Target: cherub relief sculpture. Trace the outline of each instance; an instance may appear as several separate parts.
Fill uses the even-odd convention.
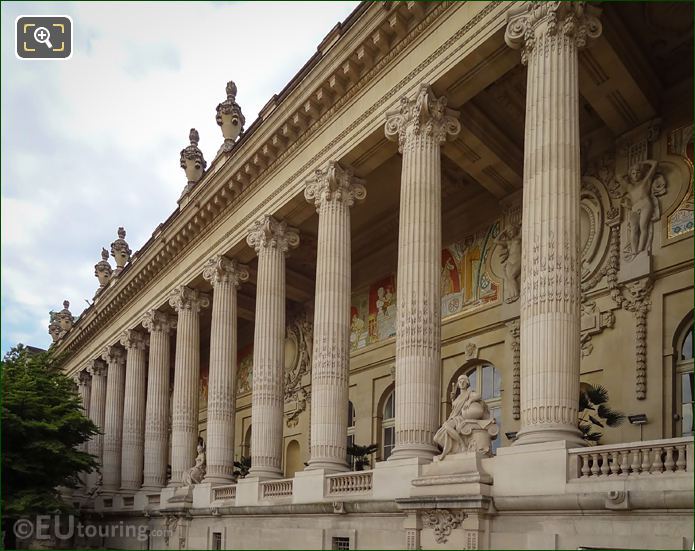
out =
[[[519,224],[514,224],[499,234],[494,240],[500,250],[500,259],[502,264],[505,287],[505,302],[510,303],[515,301],[519,298],[520,288],[521,260],[521,228]]]
[[[495,419],[491,416],[488,406],[482,399],[480,394],[470,388],[470,382],[468,376],[462,375],[457,378],[456,386],[458,394],[453,401],[451,414],[434,436],[434,441],[442,447],[442,452],[439,456],[435,457],[435,461],[440,461],[450,454],[470,451],[490,454],[492,439],[496,438],[499,431]]]
[[[199,437],[197,448],[197,454],[194,466],[183,473],[182,479],[183,485],[193,485],[201,483],[206,473],[206,458],[205,445],[203,439]]]
[[[656,172],[657,160],[646,160],[632,164],[628,174],[617,177],[617,188],[622,199],[621,203],[627,210],[628,235],[629,239],[624,249],[625,260],[629,261],[642,252],[651,250],[652,230],[652,223],[660,219],[660,207],[657,197],[664,194],[666,183],[664,177]]]

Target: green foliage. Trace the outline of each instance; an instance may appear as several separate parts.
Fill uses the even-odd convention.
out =
[[[348,456],[352,457],[354,461],[354,468],[358,471],[364,470],[365,466],[370,466],[369,454],[370,455],[378,450],[378,444],[371,444],[364,446],[354,444],[347,446],[347,452]]]
[[[609,427],[615,427],[621,424],[625,419],[625,415],[619,411],[613,410],[607,405],[609,398],[607,389],[600,385],[589,385],[580,392],[579,403],[579,421],[578,426],[585,440],[591,443],[598,444],[603,434],[602,429]]]
[[[3,484],[2,511],[6,518],[71,510],[71,505],[62,500],[57,490],[59,486],[73,488],[78,485],[78,474],[92,471],[98,465],[92,455],[78,450],[78,446],[99,432],[97,427],[86,417],[73,381],[62,373],[54,356],[49,353],[30,354],[25,346],[19,345],[10,351],[0,363],[3,396],[2,413],[2,480]]]
[[[249,471],[251,467],[251,458],[248,456],[242,456],[239,461],[234,461],[234,467],[235,469],[233,474],[235,479],[244,478],[247,476]]]

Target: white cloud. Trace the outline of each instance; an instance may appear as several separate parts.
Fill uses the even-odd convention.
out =
[[[269,98],[279,92],[315,51],[322,38],[356,6],[356,2],[202,3],[90,3],[50,4],[2,2],[2,20],[2,352],[19,341],[38,346],[49,345],[47,310],[60,308],[63,299],[71,299],[73,314],[79,314],[98,286],[92,268],[102,248],[114,240],[116,227],[125,225],[132,250],[139,248],[156,226],[172,212],[185,181],[178,162],[179,150],[187,144],[188,129],[195,126],[201,133],[200,147],[210,161],[223,139],[215,121],[215,106],[223,100],[226,81],[233,78],[239,89],[237,99],[250,125]],[[75,39],[73,58],[65,62],[23,62],[14,58],[14,19],[18,14],[44,14],[48,10],[73,16]]]

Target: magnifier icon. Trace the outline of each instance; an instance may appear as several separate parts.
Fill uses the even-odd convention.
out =
[[[45,44],[48,48],[52,49],[53,48],[52,44],[50,40],[50,33],[47,28],[43,27],[39,27],[35,29],[33,35],[35,40],[40,43]]]

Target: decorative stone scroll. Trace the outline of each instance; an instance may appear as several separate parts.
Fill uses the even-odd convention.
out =
[[[436,543],[446,543],[453,530],[459,527],[463,522],[466,517],[465,513],[461,510],[436,509],[432,510],[426,510],[422,512],[423,527],[433,529]]]

